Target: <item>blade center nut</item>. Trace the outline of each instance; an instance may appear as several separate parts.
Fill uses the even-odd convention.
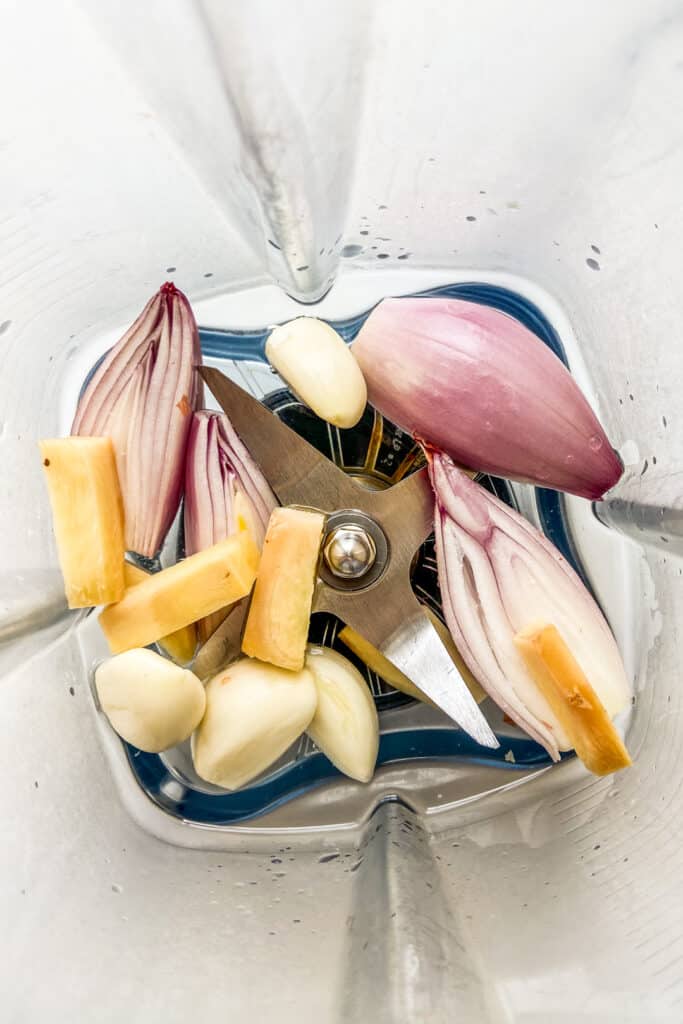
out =
[[[323,551],[324,560],[331,573],[338,578],[350,580],[362,578],[374,565],[377,553],[375,543],[372,537],[362,526],[352,523],[342,523],[331,531],[326,540]]]

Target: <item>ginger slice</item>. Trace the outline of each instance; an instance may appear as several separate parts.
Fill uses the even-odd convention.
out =
[[[255,585],[242,641],[243,653],[281,668],[297,671],[303,670],[317,568],[325,518],[322,513],[293,508],[275,508],[270,517]]]
[[[59,439],[47,439],[39,442],[53,517],[53,524],[69,608],[87,607],[119,601],[124,593],[124,514],[113,446],[110,437],[71,437]]]
[[[155,574],[127,589],[119,602],[108,606],[100,615],[99,621],[113,654],[136,647],[143,647],[181,629],[200,618],[210,614],[244,597],[250,592],[258,567],[259,551],[249,532],[238,533]]]
[[[193,622],[160,639],[158,643],[174,661],[183,664],[190,662],[195,652],[197,644],[197,628]],[[147,580],[151,573],[129,562],[124,562],[124,573],[125,583],[127,588],[134,586]]]
[[[535,624],[521,631],[514,637],[514,642],[526,665],[574,747],[577,754],[589,770],[597,775],[606,775],[632,765],[631,758],[620,736],[609,717],[597,694],[555,626],[551,624]]]

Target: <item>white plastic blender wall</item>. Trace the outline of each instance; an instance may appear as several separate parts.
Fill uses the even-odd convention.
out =
[[[310,1021],[673,1022],[683,1020],[683,793],[679,763],[683,702],[678,655],[683,606],[675,527],[683,477],[681,314],[683,310],[683,6],[670,0],[551,4],[538,0],[326,2],[223,4],[218,0],[5,2],[1,5],[0,240],[1,689],[4,729],[2,863],[2,1018],[8,1022],[205,1020]],[[617,780],[591,778],[572,762],[486,798],[415,813],[384,803],[370,819],[323,828],[237,830],[229,850],[208,833],[200,843],[150,835],[124,806],[94,727],[92,700],[78,652],[78,629],[65,613],[35,440],[61,430],[63,384],[81,353],[135,316],[148,296],[170,275],[194,301],[200,323],[251,327],[297,310],[343,315],[346,284],[358,281],[370,297],[451,280],[511,281],[554,302],[578,339],[584,372],[607,430],[627,464],[618,499],[671,510],[672,530],[647,548],[628,540],[640,583],[621,596],[635,608],[632,648],[637,701],[629,738],[636,765]],[[422,769],[411,764],[378,774],[376,794],[420,789]],[[311,809],[325,825],[325,795]]]

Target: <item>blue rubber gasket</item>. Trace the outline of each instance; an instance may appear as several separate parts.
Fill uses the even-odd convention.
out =
[[[177,795],[179,783],[175,777],[168,795],[163,789],[172,777],[157,755],[142,752],[128,745],[127,752],[131,767],[139,783],[150,798],[174,816],[193,823],[216,825],[237,824],[267,813],[318,785],[340,777],[340,773],[324,754],[316,752],[270,776],[263,782],[253,784],[233,793],[209,794],[186,787],[182,796]],[[380,738],[377,766],[404,760],[434,759],[463,761],[468,763],[512,769],[543,767],[551,763],[546,751],[532,740],[520,737],[504,737],[499,750],[484,749],[461,730],[446,728],[386,732]]]

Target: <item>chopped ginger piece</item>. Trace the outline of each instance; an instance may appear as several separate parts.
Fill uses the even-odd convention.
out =
[[[175,661],[184,665],[192,659],[197,645],[197,631],[195,623],[191,623],[162,638],[158,641],[159,646]],[[129,562],[124,562],[124,575],[126,587],[129,588],[145,581],[152,574]]]
[[[40,447],[53,517],[54,530],[69,608],[88,607],[120,600],[124,592],[124,514],[113,445],[110,437],[71,437],[40,441]]]
[[[271,513],[242,643],[242,651],[250,656],[282,668],[299,671],[303,668],[320,547],[325,519],[321,513],[292,508],[277,508]]]
[[[145,646],[246,596],[252,588],[260,553],[249,532],[244,530],[157,573],[127,590],[119,602],[108,606],[100,615],[99,621],[113,654]]]
[[[577,754],[589,770],[598,775],[606,775],[631,765],[632,761],[624,744],[596,693],[555,626],[547,624],[531,626],[516,635],[514,641],[528,668],[573,745]]]

